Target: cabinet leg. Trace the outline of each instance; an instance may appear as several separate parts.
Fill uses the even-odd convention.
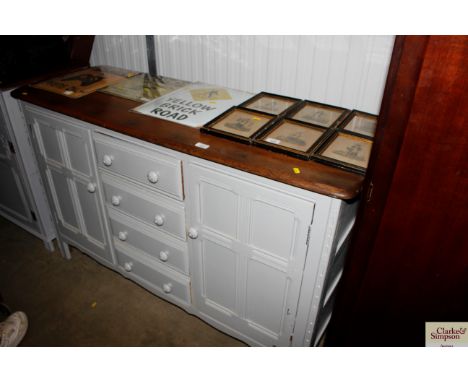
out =
[[[45,241],[43,241],[45,247],[47,251],[52,252],[56,249],[55,248],[54,244],[52,240],[48,241],[43,240]]]
[[[59,249],[60,252],[64,258],[70,260],[71,258],[70,250],[69,247],[68,243],[65,242],[59,239],[57,239],[57,242]]]

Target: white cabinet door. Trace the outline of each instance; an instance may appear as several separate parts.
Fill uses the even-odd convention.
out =
[[[6,113],[3,109],[2,101],[0,98],[0,190],[0,211],[26,225],[31,227],[38,228],[34,220],[27,199],[23,184],[21,181],[19,166],[15,157],[16,153],[12,138],[8,130]]]
[[[97,184],[95,164],[93,159],[91,135],[88,129],[77,126],[70,123],[37,113],[29,113],[28,116],[33,128],[35,143],[40,154],[38,159],[47,182],[49,197],[54,207],[60,233],[80,246],[90,254],[112,263],[112,259],[106,234],[99,188]]]
[[[192,163],[187,170],[191,207],[191,227],[189,234],[192,257],[191,268],[194,304],[200,315],[216,326],[236,334],[240,333],[252,344],[288,346],[293,330],[307,247],[307,238],[314,211],[314,203],[267,187],[199,165]]]

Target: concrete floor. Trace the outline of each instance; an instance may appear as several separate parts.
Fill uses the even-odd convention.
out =
[[[29,317],[29,330],[20,346],[245,346],[244,344],[224,334],[179,308],[153,295],[138,285],[101,265],[74,248],[72,250],[72,259],[68,261],[62,258],[57,250],[51,253],[46,250],[40,240],[0,216],[0,291],[5,301],[13,311],[22,309]]]

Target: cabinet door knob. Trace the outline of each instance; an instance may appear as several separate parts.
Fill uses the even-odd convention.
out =
[[[93,193],[96,191],[96,183],[90,182],[89,184],[88,182],[87,188],[88,192]]]
[[[158,182],[159,178],[159,174],[158,173],[154,171],[150,171],[149,173],[148,171],[147,177],[148,181],[153,184]]]
[[[164,224],[164,215],[160,214],[158,214],[157,216],[156,214],[154,221],[156,225],[161,226]]]
[[[197,229],[193,228],[190,228],[188,232],[188,234],[189,238],[194,239],[196,239],[198,237],[198,233]]]
[[[107,155],[107,154],[103,156],[103,164],[106,166],[111,166],[113,162],[114,157],[111,155]]]
[[[111,201],[112,205],[117,206],[119,206],[122,199],[122,197],[117,195],[113,195],[115,196],[112,196]]]
[[[166,262],[168,260],[169,252],[167,251],[161,251],[159,255],[160,260],[164,262]]]
[[[170,283],[167,283],[163,284],[163,291],[166,293],[171,293],[172,289],[172,284]]]
[[[120,231],[118,234],[118,236],[119,240],[124,241],[126,240],[128,236],[128,232],[124,231]]]
[[[132,262],[125,262],[123,267],[125,271],[130,272],[132,270],[133,264]]]

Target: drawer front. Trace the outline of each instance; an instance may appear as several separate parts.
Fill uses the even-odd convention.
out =
[[[115,246],[115,251],[119,265],[122,269],[125,275],[142,285],[148,289],[163,297],[185,306],[190,305],[190,283],[188,278],[177,274],[176,272],[162,269],[155,264],[152,264],[142,257],[134,254],[130,254],[119,246]]]
[[[130,246],[143,252],[160,263],[171,267],[183,273],[188,274],[188,259],[186,243],[182,243],[174,239],[170,240],[166,235],[146,229],[139,223],[124,217],[113,211],[109,211],[109,216],[111,225],[111,229],[114,237],[114,242],[119,242],[126,246]]]
[[[181,161],[157,152],[152,151],[142,147],[97,134],[95,137],[95,145],[98,164],[101,168],[132,179],[152,189],[155,189],[166,193],[181,200],[183,199]]]
[[[156,195],[150,195],[139,190],[134,186],[106,175],[102,174],[102,179],[106,203],[111,206],[136,218],[141,220],[157,229],[170,234],[185,241],[186,240],[185,217],[185,211],[183,206],[173,200]]]

